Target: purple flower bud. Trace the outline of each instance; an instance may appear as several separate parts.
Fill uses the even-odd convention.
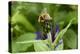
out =
[[[47,39],[47,35],[42,35],[42,33],[40,32],[36,32],[37,36],[36,35],[36,40],[42,40],[40,39],[44,40]]]
[[[59,33],[59,27],[58,24],[56,24],[56,28],[55,28],[55,31],[53,30],[53,28],[51,28],[51,33],[52,33],[52,42],[54,42],[55,38],[57,37],[57,34]],[[55,32],[55,33],[54,33]]]
[[[37,36],[36,34],[36,40],[40,40],[41,38],[41,32],[36,32]]]
[[[59,32],[59,27],[57,23],[56,26],[56,32]]]

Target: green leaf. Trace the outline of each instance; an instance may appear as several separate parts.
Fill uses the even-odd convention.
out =
[[[73,20],[74,20],[76,19],[74,18],[71,20],[70,20],[69,24],[62,30],[61,30],[54,41],[52,45],[53,50],[55,47],[59,42],[59,41],[63,36],[66,32],[70,26]]]
[[[12,53],[13,53],[17,52],[15,53],[19,52],[23,52],[28,51],[26,50],[33,45],[31,43],[29,44],[30,43],[26,44],[19,44],[15,42],[12,42]]]
[[[43,42],[47,43],[49,42],[45,42],[48,40],[31,40],[27,41],[18,41],[17,43],[23,44],[24,43],[35,43],[43,41]]]
[[[75,32],[72,30],[71,29],[67,30],[67,31],[63,37],[64,43],[64,49],[70,49],[68,48],[76,49],[77,47],[77,36]]]
[[[20,44],[16,42],[20,42],[24,41],[22,42],[27,41],[34,40],[36,36],[36,34],[32,33],[27,33],[25,34],[24,34],[17,38],[16,40],[12,40],[12,52],[23,52],[29,50],[27,48],[33,45],[33,43],[24,43]]]
[[[31,41],[22,41],[22,42],[16,42],[16,43],[21,45],[21,44],[24,44],[24,45],[26,44],[27,45],[27,44],[33,44],[34,46],[33,47],[35,51],[38,52],[38,51],[49,51],[50,49],[47,44],[48,44],[48,40],[31,40]],[[28,48],[30,46],[27,47],[28,49],[27,50],[32,50]],[[31,45],[30,45],[31,46]]]
[[[23,25],[26,30],[30,31],[35,32],[35,29],[32,25],[27,19],[26,17],[25,19],[25,15],[24,17],[18,10],[13,16],[11,20],[12,24],[16,24],[19,23]]]
[[[34,48],[36,52],[45,51],[49,51],[51,49],[46,45],[48,44],[46,44],[42,41],[40,42],[34,43]]]
[[[19,37],[18,37],[16,41],[24,41],[35,40],[36,36],[36,34],[34,33],[28,33],[24,34]]]

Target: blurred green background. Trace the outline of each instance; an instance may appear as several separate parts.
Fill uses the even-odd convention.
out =
[[[42,3],[37,3],[23,2],[17,2],[13,1],[15,2],[11,2],[11,6],[9,3],[11,9],[11,13],[9,15],[9,23],[11,23],[11,39],[13,43],[12,42],[13,47],[12,45],[13,49],[12,47],[13,52],[17,52],[15,51],[19,52],[30,51],[34,51],[33,47],[32,49],[29,49],[30,46],[30,48],[34,46],[30,44],[30,45],[27,44],[28,47],[26,47],[26,44],[21,45],[17,45],[13,42],[16,42],[18,39],[18,41],[27,40],[31,40],[35,38],[36,34],[33,34],[36,32],[40,30],[40,26],[38,22],[38,18],[41,12],[44,8],[47,8],[47,10],[49,14],[52,18],[52,22],[54,25],[55,27],[56,22],[59,26],[61,31],[66,26],[72,18],[76,18],[76,19],[72,24],[68,30],[63,37],[64,47],[64,49],[77,49],[78,47],[78,42],[77,44],[78,40],[78,15],[77,17],[78,13],[78,6],[76,5],[57,4]]]

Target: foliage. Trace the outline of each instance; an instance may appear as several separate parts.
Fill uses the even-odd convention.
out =
[[[39,51],[47,51],[54,50],[55,44],[58,44],[59,39],[61,39],[62,37],[63,41],[63,45],[64,45],[63,49],[77,49],[77,43],[78,45],[77,41],[78,35],[77,28],[78,30],[77,26],[78,28],[77,12],[77,5],[73,5],[59,4],[53,4],[43,3],[45,4],[41,3],[37,3],[21,2],[12,2],[11,9],[11,15],[9,15],[10,19],[9,17],[9,24],[11,21],[11,32],[12,48],[12,52],[24,52]],[[51,48],[48,46],[47,46],[49,43],[48,39],[44,40],[36,40],[36,32],[40,31],[40,27],[41,28],[38,22],[38,17],[43,9],[43,8],[47,8],[48,13],[49,13],[52,18],[52,22],[54,26],[54,29],[56,26],[56,24],[58,24],[60,29],[60,31],[57,36],[58,36],[52,44]],[[55,32],[55,28],[54,30]],[[74,19],[76,20],[73,20]]]

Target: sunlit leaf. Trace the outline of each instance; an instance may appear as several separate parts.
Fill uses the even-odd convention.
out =
[[[29,43],[27,44],[19,44],[15,42],[12,42],[12,52],[23,52],[27,51],[28,48],[32,46],[31,42],[29,45]]]
[[[24,34],[19,37],[18,37],[16,41],[24,41],[35,40],[36,36],[36,34],[34,33],[28,33]]]
[[[41,42],[34,43],[34,48],[36,52],[43,51],[49,51],[50,49],[48,46],[48,45],[41,41]]]
[[[36,36],[36,34],[32,33],[27,33],[25,34],[24,34],[20,36],[15,40],[12,41],[12,52],[21,52],[26,51],[28,47],[32,46],[33,43],[24,43],[20,44],[16,42],[20,42],[25,41],[34,40]]]

